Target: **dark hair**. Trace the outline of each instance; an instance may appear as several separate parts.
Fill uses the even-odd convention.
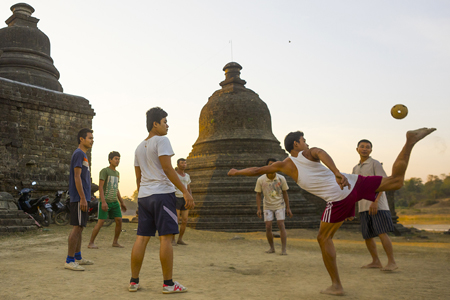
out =
[[[153,127],[153,123],[156,122],[159,124],[163,118],[167,117],[168,114],[162,109],[159,107],[155,107],[150,109],[146,112],[147,121],[146,123],[148,132],[150,132],[151,131]]]
[[[372,147],[373,147],[371,142],[370,141],[366,139],[363,139],[359,141],[357,145],[358,148],[360,144],[363,143],[369,143],[372,149]]]
[[[298,142],[303,135],[304,137],[304,133],[300,131],[295,131],[297,132],[291,132],[287,135],[286,136],[284,140],[284,143],[286,151],[290,153],[291,152],[293,148],[294,142]]]
[[[187,160],[183,158],[179,158],[177,161],[177,166],[181,161],[185,161]]]
[[[116,156],[120,158],[120,153],[116,151],[113,151],[109,153],[108,158],[108,163],[110,159],[111,161],[115,156],[116,158]]]
[[[93,130],[88,128],[84,128],[80,130],[77,135],[78,143],[79,145],[81,142],[81,138],[86,139],[87,135],[87,133],[93,133]]]
[[[276,162],[278,161],[274,158],[268,158],[266,162],[266,166],[267,165],[271,162]]]

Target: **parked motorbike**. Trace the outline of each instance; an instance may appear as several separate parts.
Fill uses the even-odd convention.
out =
[[[31,199],[31,192],[35,190],[29,188],[24,188],[17,193],[19,193],[18,206],[20,210],[22,210],[33,217],[40,225],[44,226],[48,226],[50,225],[52,210],[50,202],[49,204],[49,199],[47,195],[43,196],[39,198]],[[32,181],[32,186],[36,185],[36,181]],[[16,186],[15,188],[17,191],[18,189]]]
[[[70,220],[70,197],[71,196],[67,195],[65,205],[56,213],[54,221],[55,221],[55,224],[63,226],[68,224]],[[98,211],[99,207],[97,198],[95,196],[91,196],[91,200],[88,204],[88,221],[91,222],[97,222],[98,220]],[[103,226],[109,226],[113,223],[114,219],[106,219]]]
[[[57,191],[55,195],[55,197],[51,202],[51,206],[53,211],[51,217],[53,221],[54,222],[56,215],[63,207],[64,209],[64,205],[61,200],[65,192],[66,191]]]

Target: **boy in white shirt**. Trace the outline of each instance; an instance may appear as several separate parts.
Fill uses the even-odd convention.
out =
[[[139,275],[145,253],[146,248],[151,236],[155,236],[157,229],[160,240],[160,258],[164,280],[163,287],[163,293],[187,292],[187,288],[172,280],[173,262],[173,252],[172,243],[173,235],[178,233],[178,224],[176,210],[175,186],[182,191],[188,209],[194,208],[194,201],[191,195],[179,179],[171,164],[171,158],[174,154],[169,140],[166,136],[168,131],[167,118],[167,113],[158,106],[147,111],[147,128],[149,135],[137,148],[135,154],[135,169],[138,194],[138,224],[137,237],[131,253],[131,266],[132,276],[130,282],[129,291],[134,292],[139,289]]]
[[[282,255],[287,255],[286,248],[286,243],[287,237],[284,223],[286,212],[289,217],[293,217],[289,204],[289,198],[287,193],[288,187],[286,180],[283,176],[276,173],[271,173],[260,176],[257,181],[255,189],[257,205],[257,214],[260,219],[261,217],[261,211],[260,207],[261,199],[261,191],[264,195],[263,203],[264,219],[266,226],[266,236],[270,246],[270,249],[265,252],[268,253],[275,253],[274,243],[273,242],[272,223],[275,214],[277,220],[277,224],[280,231],[280,236],[282,244]],[[277,161],[276,159],[270,158],[266,161],[266,165],[270,165]]]

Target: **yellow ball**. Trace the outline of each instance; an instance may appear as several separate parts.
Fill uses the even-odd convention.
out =
[[[391,115],[396,119],[402,119],[406,117],[408,113],[408,110],[406,106],[401,104],[396,104],[398,105],[393,106],[391,110]]]

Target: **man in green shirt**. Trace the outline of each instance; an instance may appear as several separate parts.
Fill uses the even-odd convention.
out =
[[[108,158],[110,165],[100,171],[99,180],[99,189],[100,197],[98,215],[98,221],[93,230],[88,248],[93,249],[99,249],[94,243],[95,239],[104,223],[107,218],[114,219],[116,224],[114,239],[112,245],[114,247],[124,248],[117,242],[122,229],[122,216],[121,209],[124,213],[126,211],[126,207],[121,196],[118,188],[119,178],[119,173],[116,169],[120,162],[120,154],[115,151],[109,153]]]

